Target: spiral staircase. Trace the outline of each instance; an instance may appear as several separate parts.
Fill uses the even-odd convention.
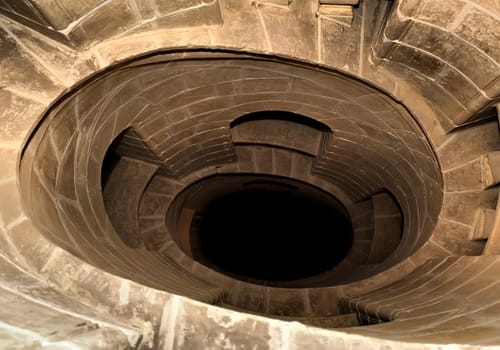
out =
[[[0,0],[0,302],[0,349],[468,349],[500,347],[500,223],[498,191],[500,180],[500,3],[496,0],[183,0]]]

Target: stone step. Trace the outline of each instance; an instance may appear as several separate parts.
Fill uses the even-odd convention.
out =
[[[492,209],[480,209],[477,215],[472,235],[472,240],[487,240],[491,235],[494,230],[494,225],[496,214],[496,210]]]
[[[156,172],[159,167],[135,159],[122,156],[110,174],[103,190],[103,198],[106,211],[110,218],[117,233],[129,247],[136,248],[142,244],[139,232],[138,213],[137,208],[143,193],[151,178]],[[123,186],[125,180],[127,185]]]
[[[497,185],[500,181],[500,151],[494,151],[489,153],[481,158],[483,178],[482,179],[484,187],[489,187]]]
[[[314,317],[292,318],[291,319],[285,318],[280,318],[281,320],[288,321],[296,321],[306,325],[315,327],[324,328],[344,328],[361,326],[356,313],[348,313],[350,314],[335,315],[323,317]]]
[[[295,316],[273,315],[265,314],[267,315],[261,315],[257,313],[235,307],[231,305],[225,304],[219,305],[224,308],[244,313],[249,313],[279,320],[291,322],[299,322],[306,325],[311,326],[322,328],[340,328],[355,327],[360,325],[358,318],[356,313],[339,314],[335,315],[321,316]]]
[[[370,251],[372,243],[374,226],[373,205],[371,198],[369,199],[355,204],[350,208],[353,231],[353,244],[350,252],[345,259],[356,265],[361,265],[365,263]]]
[[[483,222],[483,226],[485,226],[485,231],[489,234],[486,239],[487,239],[485,247],[483,251],[483,255],[496,255],[500,254],[500,196],[497,205],[496,210],[487,211],[483,211],[483,215],[484,217]]]
[[[380,193],[372,197],[374,225],[373,236],[371,248],[366,262],[369,264],[375,264],[383,262],[396,248],[401,240],[402,228],[402,216],[400,208],[393,198],[387,193]]]

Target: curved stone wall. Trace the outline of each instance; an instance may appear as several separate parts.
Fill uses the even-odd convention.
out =
[[[181,60],[178,53],[154,56],[125,65],[93,80],[60,101],[41,122],[27,145],[21,160],[21,188],[27,210],[34,221],[53,242],[93,265],[137,282],[210,302],[221,298],[223,292],[231,294],[235,282],[208,282],[209,271],[190,273],[202,269],[193,262],[182,263],[172,259],[180,254],[176,246],[169,245],[175,232],[169,232],[165,225],[171,199],[197,179],[218,173],[247,173],[279,175],[312,183],[322,180],[355,216],[356,203],[384,190],[392,194],[401,207],[404,220],[401,242],[381,264],[371,266],[369,273],[374,274],[403,260],[425,243],[431,234],[439,213],[441,198],[441,175],[430,146],[412,117],[386,95],[346,76],[293,63],[276,62],[270,59],[225,53],[222,60],[215,53],[183,52]],[[329,130],[311,135],[318,146],[307,156],[277,148],[280,136],[275,134],[264,144],[252,146],[241,134],[234,139],[238,129],[230,125],[241,116],[257,112],[274,110],[300,113],[324,124]],[[107,150],[115,139],[125,131],[124,137],[116,147],[121,158],[101,192],[103,163]],[[291,141],[307,148],[300,134],[301,125],[291,116],[285,128],[297,130]],[[350,265],[349,281],[367,277],[366,266]],[[324,284],[340,284],[344,279],[333,275]],[[258,126],[256,139],[266,131],[265,124]]]
[[[261,348],[346,347],[436,348],[437,344],[498,345],[495,283],[498,272],[497,198],[499,137],[495,105],[498,101],[498,4],[493,1],[407,1],[362,1],[355,5],[292,1],[132,1],[41,2],[0,2],[2,125],[0,129],[3,167],[0,171],[1,299],[6,304],[0,329],[6,347],[74,343],[86,348],[135,346],[162,348],[227,348],[246,345],[249,334]],[[355,243],[347,263],[328,275],[314,277],[311,288],[266,287],[232,279],[192,261],[170,238],[165,219],[169,201],[187,185],[217,172],[232,174],[240,172],[287,176],[319,186],[338,197],[352,217]],[[243,115],[263,111],[288,111],[322,122],[332,131],[328,138],[322,130],[319,152],[313,153],[301,142],[286,143],[260,125],[257,139],[239,134],[232,122]],[[391,218],[394,196],[404,224],[403,237],[393,252],[376,256]],[[118,162],[102,183],[102,165],[110,145],[123,130]],[[326,328],[381,323],[340,332],[299,325],[289,319]],[[35,322],[16,316],[20,310],[36,313]],[[275,320],[240,313],[233,309],[280,318]],[[179,293],[207,304],[169,294]],[[354,278],[345,277],[354,268]]]

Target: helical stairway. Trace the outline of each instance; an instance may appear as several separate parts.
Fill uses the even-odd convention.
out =
[[[498,0],[188,0],[21,0],[0,0],[0,302],[0,349],[474,349],[500,346],[500,221],[498,191],[500,180],[500,140],[498,119],[500,107],[500,5]]]

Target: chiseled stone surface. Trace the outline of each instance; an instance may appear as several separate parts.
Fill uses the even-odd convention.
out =
[[[297,322],[287,322],[245,314],[199,303],[179,297],[173,297],[172,301],[168,304],[164,310],[160,331],[160,341],[159,349],[279,349],[285,350],[310,348],[319,349],[366,349],[370,348],[383,349],[453,349],[459,347],[451,341],[455,335],[451,332],[448,338],[442,337],[438,344],[408,342],[384,339],[384,329],[388,329],[390,324],[379,326],[379,331],[373,331],[370,336],[353,334],[359,329],[354,328],[347,333],[340,330],[327,330],[303,325]],[[477,349],[477,346],[462,346],[463,349]],[[444,338],[452,344],[447,345],[443,344]],[[398,331],[402,333],[409,331],[403,328]],[[394,327],[398,328],[396,320]],[[359,328],[360,334],[364,332]]]
[[[67,1],[57,0],[0,1],[0,198],[1,297],[6,305],[0,312],[0,338],[4,347],[152,348],[364,349],[369,348],[419,349],[468,348],[498,344],[498,223],[491,222],[498,203],[497,174],[498,126],[489,113],[499,97],[499,3],[495,0],[396,0],[390,8],[385,1],[338,2],[314,1],[147,0]],[[196,264],[164,237],[168,234],[165,218],[169,203],[187,184],[216,173],[259,172],[292,177],[329,190],[346,203],[368,200],[375,192],[386,188],[397,197],[407,234],[389,258],[377,266],[364,265],[361,256],[353,260],[360,281],[345,285],[306,289],[265,287],[241,283]],[[161,167],[159,173],[135,196],[130,219],[145,247],[131,249],[121,240],[106,212],[100,183],[102,160],[113,138],[132,125],[138,130],[124,142],[123,153]],[[276,139],[274,145],[232,145],[230,122],[239,116],[256,111],[282,109],[311,117],[331,128],[333,137],[321,140],[316,158],[299,153],[304,145],[295,139],[292,147]],[[257,312],[293,316],[330,316],[340,312],[339,297],[360,305],[359,318],[368,322],[395,321],[340,332],[258,317],[185,299],[157,289],[164,289],[210,303],[220,303]],[[369,253],[370,233],[358,231],[357,255]],[[46,110],[61,118],[35,127]],[[318,5],[344,5],[326,16]],[[171,62],[164,66],[159,51],[171,51]],[[150,56],[126,66],[122,62],[141,55]],[[381,90],[360,88],[359,80],[373,84]],[[347,75],[326,74],[323,65]],[[113,63],[120,63],[121,74],[113,74]],[[261,54],[269,54],[275,62],[265,62]],[[479,213],[489,213],[480,226]],[[239,59],[224,49],[239,51]],[[187,57],[193,65],[183,67]]]
[[[369,263],[385,263],[371,268],[352,267],[350,281],[373,274],[400,262],[423,244],[431,233],[440,209],[440,179],[436,161],[423,135],[408,113],[396,108],[396,103],[384,95],[347,77],[306,66],[288,65],[247,55],[224,53],[223,58],[201,51],[179,60],[176,54],[164,56],[163,63],[158,56],[153,64],[135,62],[90,84],[53,110],[44,122],[48,127],[39,129],[25,152],[35,157],[22,159],[22,186],[32,186],[37,195],[26,194],[25,201],[46,235],[77,256],[107,271],[138,282],[209,302],[217,302],[234,292],[233,283],[227,279],[206,278],[213,274],[177,258],[168,246],[176,243],[168,237],[176,227],[166,228],[165,223],[166,210],[177,193],[163,189],[165,203],[159,206],[156,196],[140,197],[144,191],[150,193],[149,178],[160,161],[158,175],[186,186],[201,177],[224,171],[221,167],[235,163],[239,172],[275,174],[335,188],[334,194],[346,205],[377,193],[384,186],[393,193],[406,214],[406,241],[398,246],[399,238],[390,245],[384,245],[384,253]],[[304,155],[302,130],[309,130],[294,113],[287,123],[297,132],[287,135],[294,139],[291,148],[278,137],[259,134],[260,139],[242,139],[238,132],[246,123],[239,124],[237,117],[268,109],[303,113],[322,126],[314,130],[316,147]],[[260,288],[256,287],[249,298],[255,305],[243,298],[234,306],[263,311],[261,305],[269,304],[265,311],[273,314],[308,315],[309,301],[298,289],[285,293],[271,291],[266,302]],[[119,161],[101,197],[101,161],[110,143],[126,129],[123,137],[116,150],[120,153],[147,162],[142,172],[126,171],[126,156]],[[281,121],[273,120],[272,115],[257,121],[276,132]],[[327,288],[342,281],[333,282],[324,277],[324,294],[336,293]],[[162,208],[163,212],[141,213],[141,208]],[[126,199],[125,211],[112,201]],[[142,175],[141,186],[134,178]],[[322,316],[328,316],[330,308],[326,308]],[[84,247],[93,246],[97,247],[89,252]],[[279,148],[282,157],[275,157]]]
[[[456,125],[475,119],[474,113],[494,103],[498,90],[498,76],[499,66],[497,54],[499,33],[498,28],[498,18],[493,14],[498,4],[490,3],[477,6],[475,1],[468,2],[456,0],[443,2],[406,0],[397,2],[394,9],[389,16],[388,22],[374,52],[374,56],[390,69],[401,72],[410,69],[415,75],[415,83],[421,87],[420,91]],[[465,60],[463,52],[471,52],[471,60]],[[430,90],[440,90],[439,94],[431,95]],[[486,69],[472,69],[478,65]],[[428,81],[425,85],[417,81]],[[491,68],[491,74],[487,73]]]
[[[61,310],[37,303],[31,299],[26,299],[22,295],[2,288],[0,292],[0,299],[2,303],[2,320],[0,324],[0,347],[7,349],[40,349],[44,348],[61,349],[67,348],[88,349],[114,349],[119,350],[128,348],[130,344],[128,337],[118,329],[101,325],[60,311]]]

